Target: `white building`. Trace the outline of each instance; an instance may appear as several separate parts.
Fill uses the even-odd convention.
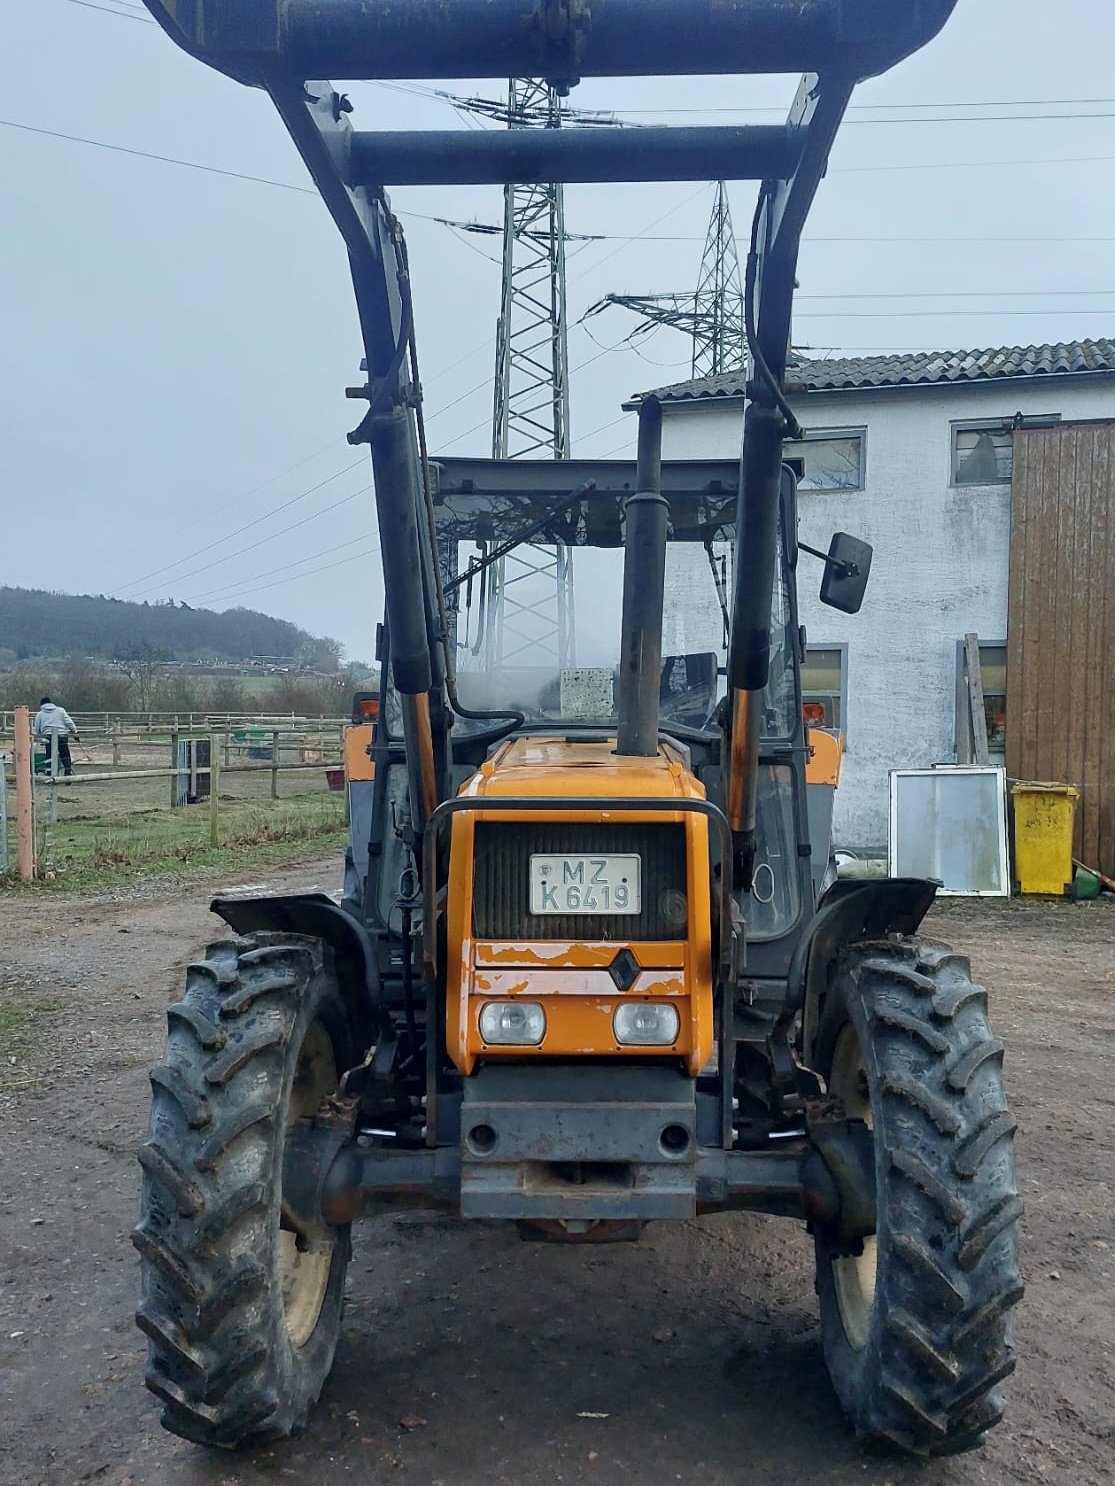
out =
[[[844,530],[873,544],[874,562],[863,611],[848,617],[818,603],[821,564],[803,553],[799,565],[800,617],[807,629],[809,657],[803,690],[845,734],[846,752],[834,823],[836,845],[875,855],[886,851],[890,770],[955,762],[959,650],[966,632],[980,636],[991,755],[1002,754],[1006,712],[1005,679],[1011,515],[1012,428],[1018,423],[1115,419],[1115,340],[1098,340],[1065,345],[795,362],[787,373],[788,396],[807,438],[786,450],[799,472],[800,536],[811,545],[826,550],[833,531]],[[664,458],[731,458],[739,453],[744,391],[738,374],[658,388],[664,411]]]

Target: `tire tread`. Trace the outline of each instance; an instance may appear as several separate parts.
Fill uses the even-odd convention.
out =
[[[831,1279],[821,1284],[826,1356],[837,1390],[859,1433],[919,1455],[947,1455],[972,1447],[1003,1415],[1000,1385],[1014,1368],[1011,1313],[1023,1295],[1015,1233],[1022,1206],[1015,1189],[1011,1146],[1017,1123],[1007,1109],[1002,1082],[1003,1044],[992,1036],[987,1023],[987,991],[971,982],[969,960],[940,945],[926,946],[907,941],[851,948],[836,968],[827,1046],[834,1045],[841,1018],[852,1021],[865,1044],[875,1128],[883,1142],[879,1160],[881,1217],[874,1322],[866,1349],[856,1354],[844,1338]],[[829,1264],[819,1235],[818,1263]]]
[[[328,1372],[340,1317],[342,1282],[330,1280],[332,1297],[320,1351],[321,1375],[299,1360],[288,1360],[278,1273],[270,1234],[276,1211],[281,1154],[276,1128],[295,1030],[303,1024],[303,995],[332,999],[334,1017],[346,1015],[325,948],[316,940],[264,934],[210,946],[205,961],[188,966],[184,999],[169,1006],[166,1058],[151,1073],[152,1109],[148,1139],[138,1153],[144,1176],[141,1221],[131,1236],[142,1260],[143,1292],[135,1320],[149,1343],[145,1383],[161,1403],[164,1428],[204,1446],[235,1447],[289,1434],[301,1428]],[[339,1242],[340,1276],[348,1253],[347,1230],[340,1230]]]

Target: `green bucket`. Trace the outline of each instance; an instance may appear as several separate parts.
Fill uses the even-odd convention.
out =
[[[1101,888],[1101,880],[1098,874],[1084,867],[1077,867],[1074,874],[1073,883],[1073,898],[1078,901],[1094,900],[1100,896]]]

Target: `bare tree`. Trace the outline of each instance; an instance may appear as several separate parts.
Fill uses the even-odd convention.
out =
[[[164,666],[170,657],[166,651],[152,645],[148,641],[131,647],[118,658],[117,663],[120,669],[128,679],[133,701],[140,712],[151,710],[154,691]]]

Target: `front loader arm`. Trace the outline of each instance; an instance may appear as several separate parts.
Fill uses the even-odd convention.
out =
[[[799,237],[853,86],[924,46],[948,20],[954,0],[532,0],[144,0],[151,14],[178,44],[211,67],[269,92],[346,243],[366,351],[368,412],[352,440],[370,443],[382,550],[391,666],[402,704],[412,809],[419,830],[449,790],[444,638],[415,411],[419,396],[411,361],[413,318],[405,247],[383,187],[393,184],[755,179],[763,181],[748,265],[748,333],[755,373],[749,392],[737,526],[740,555],[731,614],[728,800],[738,886],[748,884],[753,859],[759,703],[767,678],[782,440],[795,426],[782,392]],[[328,83],[304,81],[328,73],[362,79],[539,76],[565,91],[581,77],[785,72],[807,70],[786,125],[680,129],[360,133],[350,126],[348,100]]]
[[[367,413],[349,441],[369,443],[375,487],[381,552],[384,556],[387,619],[393,681],[401,699],[413,815],[420,828],[446,792],[436,762],[445,756],[445,740],[434,740],[434,716],[445,726],[444,685],[432,599],[433,557],[424,520],[423,474],[415,430],[409,350],[413,327],[411,287],[402,232],[381,187],[350,183],[354,132],[347,116],[351,105],[327,82],[298,83],[280,75],[267,84],[270,94],[346,244],[365,350]],[[404,576],[405,582],[386,579],[389,570]]]
[[[802,78],[788,121],[804,140],[794,171],[782,178],[765,180],[758,200],[747,261],[745,284],[747,334],[752,363],[745,420],[737,516],[737,557],[734,596],[730,618],[727,801],[734,842],[734,873],[737,887],[749,891],[754,861],[760,716],[769,669],[771,598],[775,576],[779,498],[784,438],[799,431],[782,391],[789,345],[793,296],[801,232],[827,164],[830,149],[853,89],[854,76],[825,77],[814,74]]]

